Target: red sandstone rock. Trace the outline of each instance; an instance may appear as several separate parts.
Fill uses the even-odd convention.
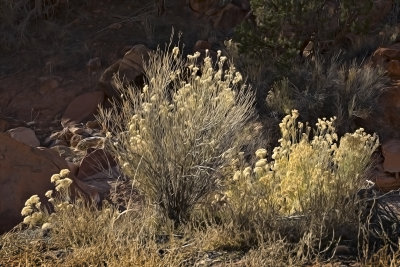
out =
[[[63,115],[61,120],[61,124],[65,127],[69,125],[73,125],[81,122],[85,119],[92,115],[97,111],[98,105],[102,103],[104,98],[104,93],[100,91],[95,91],[93,92],[85,93],[75,98],[68,106]]]
[[[382,145],[382,153],[385,159],[383,165],[383,167],[386,172],[395,173],[399,173],[400,171],[400,140],[398,139],[393,139],[386,142]]]
[[[26,200],[32,195],[37,194],[41,199],[44,204],[46,199],[44,196],[45,192],[53,187],[50,181],[50,177],[64,168],[68,168],[66,162],[48,149],[44,148],[33,148],[17,141],[6,134],[0,132],[0,219],[0,233],[9,230],[21,221],[22,217],[20,213]]]
[[[30,146],[32,147],[36,147],[40,146],[40,143],[35,133],[32,129],[24,127],[20,127],[12,129],[11,129],[7,131],[10,136],[14,139],[20,142]]]

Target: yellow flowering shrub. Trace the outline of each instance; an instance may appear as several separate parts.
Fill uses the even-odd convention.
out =
[[[260,199],[256,202],[253,201],[254,209],[263,210],[267,212],[272,210],[285,215],[289,215],[318,210],[322,212],[340,209],[346,198],[353,196],[363,183],[362,176],[368,165],[371,155],[379,145],[378,136],[365,133],[363,129],[359,129],[353,133],[346,134],[339,140],[334,127],[334,117],[328,120],[324,118],[318,121],[311,137],[311,127],[297,122],[298,112],[294,110],[291,115],[287,115],[280,124],[282,137],[279,141],[280,145],[274,149],[271,162],[266,159],[267,153],[265,149],[260,149],[255,152],[258,160],[253,167],[247,167],[236,171],[231,179],[229,188],[226,193],[227,198],[231,200],[231,205],[240,205],[240,201],[244,201],[244,195],[258,194],[253,199]]]
[[[176,222],[181,222],[188,218],[190,211],[196,203],[205,198],[219,186],[223,177],[220,171],[234,150],[247,142],[241,134],[247,123],[254,114],[254,95],[242,82],[242,77],[232,64],[228,63],[227,58],[218,53],[217,63],[213,61],[207,54],[201,62],[199,51],[185,59],[180,55],[179,48],[175,47],[171,52],[158,50],[153,54],[145,68],[146,81],[142,88],[124,87],[118,79],[114,80],[123,98],[120,105],[115,103],[113,109],[100,111],[100,120],[108,126],[109,147],[119,161],[125,174],[133,178],[136,185],[148,198],[151,203],[157,205],[165,215]]]

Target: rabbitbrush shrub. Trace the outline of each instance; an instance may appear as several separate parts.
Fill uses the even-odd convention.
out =
[[[254,97],[245,85],[241,85],[242,77],[232,64],[227,64],[227,58],[219,55],[216,64],[207,56],[201,64],[196,64],[200,55],[198,52],[184,60],[179,53],[179,49],[176,47],[170,52],[158,50],[150,55],[150,61],[144,66],[146,79],[144,88],[125,87],[121,81],[116,80],[116,86],[122,94],[122,105],[115,102],[112,110],[102,110],[100,120],[108,126],[110,140],[109,145],[122,167],[124,173],[133,179],[135,186],[141,190],[152,204],[156,204],[167,217],[178,223],[185,221],[189,216],[192,208],[217,188],[223,178],[221,171],[233,151],[243,145],[246,137],[241,135],[247,123],[254,114],[253,107]]]
[[[320,223],[323,216],[329,216],[332,224],[334,218],[345,221],[355,216],[351,200],[364,183],[364,174],[368,167],[371,155],[379,145],[378,136],[367,134],[361,128],[352,133],[348,133],[339,139],[333,125],[334,119],[319,119],[312,134],[311,127],[297,121],[299,114],[295,109],[291,114],[285,117],[280,124],[281,134],[280,145],[274,149],[269,161],[266,149],[260,149],[255,152],[258,160],[252,167],[237,163],[241,160],[232,161],[237,167],[232,179],[228,180],[228,189],[225,193],[228,205],[234,210],[233,214],[241,214],[244,210],[267,214],[276,214],[273,216],[282,216],[303,215],[318,218]]]

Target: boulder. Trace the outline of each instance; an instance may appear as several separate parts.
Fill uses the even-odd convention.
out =
[[[100,78],[98,85],[104,92],[108,97],[116,97],[117,93],[115,89],[113,78],[116,73],[118,75],[120,80],[127,84],[142,85],[144,77],[143,72],[144,72],[143,63],[149,59],[149,53],[150,51],[145,45],[139,44],[132,47],[129,51],[125,53],[124,57],[113,64],[108,68],[104,72]]]
[[[64,113],[61,120],[61,124],[65,127],[73,125],[81,122],[95,113],[98,107],[98,105],[102,103],[104,99],[104,93],[100,91],[91,92],[85,93],[77,97],[69,104]]]
[[[41,147],[35,148],[29,146],[15,140],[5,133],[0,133],[0,219],[0,234],[5,232],[11,229],[22,221],[21,211],[24,206],[26,200],[35,194],[39,196],[43,205],[48,206],[47,198],[43,195],[50,189],[54,189],[54,185],[49,181],[52,175],[60,172],[61,169],[70,169],[71,173],[69,177],[74,181],[71,186],[72,198],[79,194],[98,203],[99,199],[99,192],[92,186],[81,181],[75,177],[74,173],[77,173],[77,168],[58,156],[56,152],[50,149]]]
[[[50,181],[50,177],[61,170],[68,167],[65,161],[50,150],[45,148],[33,148],[15,140],[4,133],[0,133],[0,219],[0,234],[9,230],[17,224],[22,221],[21,211],[24,206],[25,201],[32,195],[37,194],[41,199],[44,204],[46,199],[44,196],[45,192],[53,187]]]
[[[20,142],[30,146],[32,147],[36,147],[40,146],[40,143],[35,133],[32,129],[24,127],[16,127],[18,128],[11,129],[6,132],[14,139]]]

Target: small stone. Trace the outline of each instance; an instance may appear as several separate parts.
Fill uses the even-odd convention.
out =
[[[32,147],[36,147],[40,146],[40,143],[35,133],[32,129],[24,127],[16,127],[18,128],[11,129],[7,131],[10,136],[14,139],[20,142],[30,146]]]

